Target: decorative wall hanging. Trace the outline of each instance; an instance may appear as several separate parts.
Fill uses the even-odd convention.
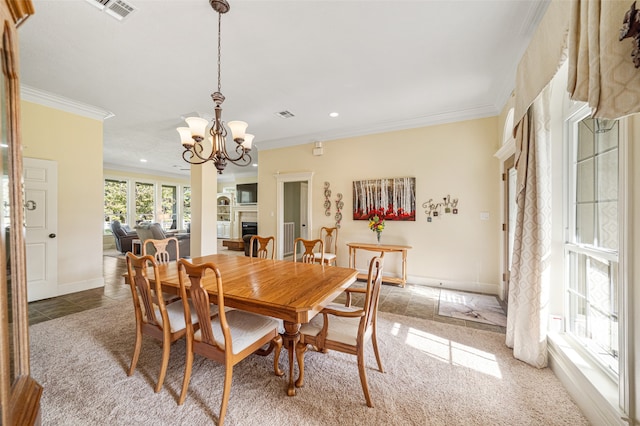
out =
[[[620,31],[619,40],[620,41],[630,37],[632,38],[632,45],[633,49],[631,55],[635,68],[640,68],[640,14],[636,8],[636,2],[634,2],[629,10],[625,14],[623,21],[623,26]]]
[[[331,202],[330,198],[331,196],[330,183],[325,181],[324,186],[324,193],[325,199],[324,203],[325,213],[326,217],[331,215],[331,210],[330,212],[331,206]]]
[[[427,221],[431,222],[433,217],[437,217],[443,214],[458,214],[458,207],[457,209],[458,202],[458,198],[451,199],[450,195],[443,197],[443,201],[438,203],[434,203],[433,199],[430,199],[426,202],[421,205],[425,209],[425,213],[427,216]]]
[[[376,215],[381,219],[392,221],[415,221],[416,204],[415,195],[415,177],[404,177],[406,178],[376,179],[353,181],[353,220],[368,220]]]
[[[335,216],[336,224],[336,228],[340,228],[340,223],[342,219],[342,215],[341,211],[344,206],[344,202],[342,200],[343,196],[342,193],[337,193],[336,206],[336,212]]]

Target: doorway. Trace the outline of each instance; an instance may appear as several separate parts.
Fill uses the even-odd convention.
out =
[[[313,235],[313,231],[311,218],[312,180],[313,172],[281,174],[276,176],[277,182],[277,230],[276,234],[277,246],[277,259],[284,259],[285,247],[288,241],[285,241],[285,223],[297,223],[294,226],[294,234],[304,238]]]

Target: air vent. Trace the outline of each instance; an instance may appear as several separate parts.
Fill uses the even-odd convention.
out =
[[[287,118],[291,118],[295,116],[292,112],[286,110],[284,111],[283,111],[275,113],[275,115],[281,118],[285,119]]]
[[[99,9],[104,11],[111,16],[119,21],[123,20],[136,10],[134,6],[122,0],[85,0],[89,3],[95,6]]]

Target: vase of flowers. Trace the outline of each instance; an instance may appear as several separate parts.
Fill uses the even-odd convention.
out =
[[[385,225],[384,219],[380,219],[379,215],[375,215],[369,219],[369,229],[376,233],[377,243],[379,246],[380,242],[381,234],[384,229]]]

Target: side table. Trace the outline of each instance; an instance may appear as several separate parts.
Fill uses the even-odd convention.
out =
[[[356,254],[357,250],[362,250],[378,252],[382,254],[389,252],[400,252],[402,255],[402,275],[400,278],[394,277],[383,277],[383,282],[386,282],[399,285],[403,287],[406,285],[406,263],[407,251],[412,248],[411,246],[399,245],[379,244],[361,243],[353,242],[346,245],[349,247],[349,267],[355,269],[356,259]],[[357,279],[367,279],[367,274],[358,274]]]

